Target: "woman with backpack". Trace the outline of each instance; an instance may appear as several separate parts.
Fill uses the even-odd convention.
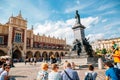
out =
[[[49,74],[48,76],[48,80],[62,80],[61,74],[58,72],[59,68],[57,64],[52,64],[52,68],[51,66],[52,70]]]
[[[110,62],[105,62],[104,65],[107,70],[105,72],[106,77],[105,80],[120,80],[120,72],[118,68],[114,68],[114,65]]]
[[[94,72],[94,66],[93,65],[89,65],[89,71],[85,73],[85,79],[83,80],[96,80],[97,74],[98,73]]]
[[[48,64],[46,63],[42,63],[41,68],[42,70],[39,71],[37,75],[37,80],[48,80]]]

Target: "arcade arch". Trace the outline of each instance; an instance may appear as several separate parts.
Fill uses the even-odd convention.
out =
[[[20,50],[18,50],[18,49],[14,51],[12,57],[14,59],[21,59],[22,58],[22,54]]]
[[[3,50],[0,50],[0,56],[3,56],[7,55]]]
[[[66,51],[65,54],[68,54]]]
[[[49,57],[55,53],[51,52],[49,53]]]
[[[34,55],[34,58],[35,56],[37,60],[38,59],[42,56],[41,55],[39,51],[36,51]]]
[[[33,53],[30,51],[29,50],[26,54],[26,57],[29,58],[33,57]]]
[[[60,56],[63,57],[64,55],[63,51],[62,53],[61,51]]]
[[[48,59],[48,55],[47,52],[43,52],[42,55],[42,57],[46,59],[47,57]]]
[[[59,53],[57,51],[55,54],[55,57],[59,57]]]

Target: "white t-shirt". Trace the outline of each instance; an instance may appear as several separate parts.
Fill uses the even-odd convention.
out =
[[[4,80],[4,77],[8,75],[8,72],[7,71],[3,71],[0,76],[0,80]]]
[[[33,60],[33,58],[30,58],[31,63]]]
[[[52,71],[53,72],[50,72],[48,76],[48,80],[62,80],[61,77],[60,73]]]
[[[0,68],[0,75],[3,71],[3,68]]]

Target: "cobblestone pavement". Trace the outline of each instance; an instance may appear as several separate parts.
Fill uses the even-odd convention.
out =
[[[36,76],[38,72],[40,69],[40,64],[42,63],[38,62],[36,65],[36,66],[28,64],[26,65],[23,63],[17,63],[13,64],[16,66],[13,68],[11,68],[10,73],[9,73],[12,78],[12,80],[36,80]],[[96,72],[97,70],[98,75],[97,80],[104,80],[105,76],[104,77],[104,72],[105,70],[104,69],[100,70],[99,71],[96,67],[95,70]],[[80,80],[84,80],[84,76],[86,75],[84,75],[87,70],[87,68],[80,68],[82,69],[78,69],[77,71],[80,77]],[[60,67],[60,71],[62,71],[63,70],[61,65]]]

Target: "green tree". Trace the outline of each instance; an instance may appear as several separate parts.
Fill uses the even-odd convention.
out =
[[[96,53],[100,53],[100,51],[97,47],[96,52]]]
[[[107,52],[107,51],[104,47],[101,52],[102,54],[106,54]]]

